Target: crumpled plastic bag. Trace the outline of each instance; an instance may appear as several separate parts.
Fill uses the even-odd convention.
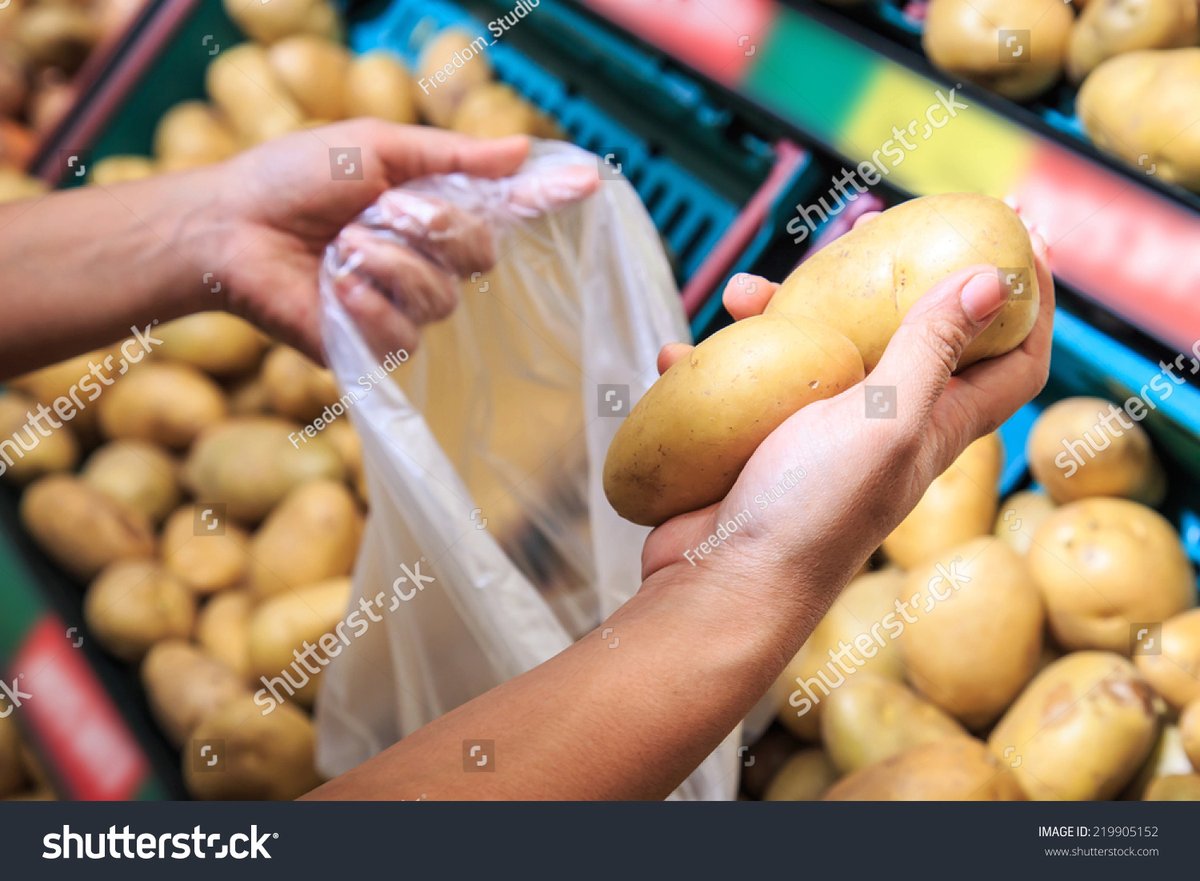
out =
[[[337,299],[335,285],[355,268],[356,254],[336,242],[327,252],[321,276],[323,338],[332,370],[349,400],[347,410],[361,438],[371,512],[355,572],[351,610],[372,608],[369,625],[326,669],[318,709],[318,766],[329,776],[349,770],[442,714],[553,656],[596,627],[639,588],[640,551],[648,530],[620,519],[605,500],[601,482],[605,454],[622,418],[656,378],[655,359],[664,342],[688,339],[687,324],[657,232],[633,188],[625,180],[603,180],[594,196],[553,211],[554,193],[538,189],[551,171],[569,165],[596,167],[597,157],[569,144],[537,142],[519,175],[495,182],[456,174],[426,178],[387,193],[353,225],[424,252],[456,231],[431,228],[422,205],[449,202],[496,229],[497,264],[491,271],[461,280],[460,305],[448,320],[425,327],[417,352],[380,364]],[[737,730],[673,794],[685,799],[731,799],[738,783]]]

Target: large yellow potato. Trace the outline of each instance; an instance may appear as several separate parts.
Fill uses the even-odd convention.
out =
[[[239,585],[249,573],[249,536],[235,524],[227,522],[228,517],[217,508],[201,504],[184,506],[173,513],[164,525],[161,537],[162,557],[165,567],[197,594],[209,594]],[[203,516],[206,510],[211,512],[209,516]]]
[[[917,691],[974,730],[982,728],[999,716],[1034,675],[1041,655],[1044,618],[1041,597],[1021,558],[1007,545],[991,536],[973,539],[912,570],[904,593],[918,597],[915,619],[909,626],[902,646],[907,676]]]
[[[1110,652],[1083,651],[1067,655],[1040,673],[1005,714],[990,735],[989,744],[994,754],[1012,767],[1022,789],[1031,800],[1088,800],[1112,798],[1132,779],[1149,754],[1158,737],[1160,706],[1150,687],[1127,659]]]
[[[199,167],[219,162],[236,154],[239,145],[236,136],[223,117],[203,101],[186,101],[175,105],[160,118],[156,126],[153,139],[153,153],[163,171],[176,171]]]
[[[288,346],[277,345],[268,353],[263,362],[261,376],[269,406],[278,415],[308,424],[339,400],[340,394],[335,380],[331,371],[316,364],[298,351]]]
[[[89,580],[114,561],[154,556],[155,541],[148,521],[143,514],[93,488],[77,477],[68,475],[50,475],[31,484],[21,499],[20,511],[22,524],[42,549],[60,566],[81,580]]]
[[[206,68],[206,90],[213,103],[226,119],[242,144],[253,145],[302,128],[306,118],[303,110],[276,75],[268,60],[266,48],[252,44],[241,44],[223,51]],[[289,0],[276,0],[260,7],[266,9],[286,4]],[[247,8],[260,6],[256,4],[245,4]]]
[[[814,748],[797,752],[785,763],[771,782],[764,795],[765,801],[819,801],[840,775],[823,750]]]
[[[1055,509],[1055,504],[1043,493],[1030,490],[1022,490],[1008,497],[999,507],[992,533],[1007,544],[1020,555],[1025,556],[1032,545],[1034,536],[1041,524]]]
[[[396,57],[385,51],[373,51],[354,58],[346,77],[345,88],[345,113],[348,118],[366,116],[403,124],[415,124],[418,120],[413,80],[407,69]]]
[[[1200,47],[1169,50],[1152,50],[1126,53],[1103,62],[1088,77],[1079,91],[1076,106],[1080,121],[1098,149],[1121,158],[1147,175],[1200,192],[1200,126],[1188,125],[1180,121],[1200,119]]]
[[[327,38],[306,34],[297,34],[285,38],[273,44],[268,50],[268,61],[280,82],[309,118],[331,121],[341,119],[346,113],[346,81],[350,66],[350,54],[343,46]]]
[[[51,409],[61,399],[64,409],[68,402],[76,412],[70,423],[72,430],[84,441],[94,436],[97,422],[97,408],[94,402],[106,389],[119,380],[115,359],[108,362],[113,369],[105,370],[106,360],[114,355],[114,349],[99,349],[14,378],[8,382],[9,389],[20,392]]]
[[[1075,502],[1058,509],[1039,527],[1027,559],[1046,606],[1051,629],[1058,644],[1069,649],[1103,649],[1129,655],[1132,650],[1132,626],[1157,623],[1196,605],[1196,578],[1175,530],[1160,514],[1138,503],[1124,499],[1094,498]]]
[[[362,536],[363,520],[353,496],[344,483],[330,480],[318,480],[300,486],[287,495],[271,513],[251,540],[249,585],[257,598],[264,598],[319,581],[350,574]]]
[[[193,798],[211,800],[292,800],[316,787],[321,781],[314,767],[315,734],[312,722],[300,711],[288,705],[280,705],[264,715],[252,696],[236,697],[203,718],[193,731],[183,758],[184,781]]]
[[[776,690],[781,698],[779,721],[802,739],[812,740],[817,738],[824,696],[843,675],[835,658],[851,655],[855,669],[897,681],[904,678],[903,664],[897,640],[905,627],[896,607],[904,582],[903,575],[895,568],[861,574],[850,582],[779,677]]]
[[[930,0],[926,15],[922,44],[930,62],[952,76],[965,78],[1001,95],[1018,100],[1032,98],[1050,88],[1060,77],[1064,66],[1068,40],[1074,20],[1070,7],[1059,0]]]
[[[156,644],[148,652],[141,665],[141,678],[152,712],[170,741],[177,746],[182,746],[201,719],[234,698],[249,693],[246,685],[235,672],[216,659],[183,640],[170,639]]]
[[[806,317],[823,323],[847,336],[859,349],[867,372],[872,371],[912,304],[950,274],[973,265],[984,264],[997,267],[1011,292],[1010,300],[985,331],[968,346],[958,366],[965,367],[977,361],[1011,351],[1023,341],[1035,323],[1040,295],[1030,236],[1018,215],[1002,201],[980,194],[954,193],[917,198],[900,205],[847,233],[800,264],[778,288],[765,313]]]
[[[1080,82],[1101,62],[1116,55],[1139,50],[1176,48],[1194,46],[1200,36],[1196,0],[1121,0],[1121,2],[1104,2],[1092,4],[1084,10],[1071,30],[1067,54],[1067,73],[1073,81]]]
[[[0,477],[22,485],[40,477],[72,469],[79,459],[79,445],[68,423],[63,423],[60,428],[53,428],[53,423],[38,418],[37,403],[33,399],[17,393],[0,393]]]
[[[1192,765],[1196,770],[1200,772],[1200,701],[1192,701],[1180,715],[1179,726],[1182,746]]]
[[[299,427],[287,421],[268,417],[247,417],[229,420],[208,430],[197,439],[185,463],[184,482],[199,501],[208,503],[223,502],[229,516],[242,523],[257,523],[294,487],[318,478],[344,479],[345,468],[336,450],[320,436],[306,439],[299,435]]]
[[[476,86],[492,80],[492,67],[486,55],[487,38],[475,36],[460,28],[449,28],[440,33],[423,48],[417,67],[415,97],[422,116],[428,122],[441,128],[450,128],[455,112],[465,96]]]
[[[0,799],[6,798],[22,790],[27,782],[21,755],[22,743],[16,722],[11,714],[0,719]]]
[[[453,130],[475,137],[486,138],[499,138],[514,135],[536,135],[540,124],[538,110],[505,83],[484,83],[474,87],[464,97],[455,111],[451,124]]]
[[[80,476],[88,485],[144,515],[150,523],[159,523],[179,502],[181,493],[178,476],[178,463],[159,446],[139,440],[121,440],[108,443],[93,452],[85,464]]]
[[[743,319],[703,341],[662,375],[633,409],[620,428],[609,449],[603,474],[606,497],[620,515],[642,525],[657,525],[673,516],[706,506],[723,498],[758,445],[787,418],[809,403],[834,396],[863,379],[862,361],[850,341],[829,326],[801,318],[764,315]]]
[[[842,779],[825,794],[825,801],[1022,801],[1022,795],[1011,773],[978,741],[962,736],[916,746],[883,761],[866,767]]]
[[[1047,408],[1035,422],[1027,443],[1027,454],[1034,479],[1041,484],[1054,502],[1061,504],[1092,496],[1112,496],[1128,498],[1153,506],[1161,502],[1166,490],[1165,474],[1152,449],[1149,437],[1143,429],[1112,403],[1098,398],[1074,397],[1061,400]]]
[[[999,498],[998,482],[1003,460],[1003,448],[998,435],[993,433],[973,441],[945,472],[935,479],[916,506],[882,543],[883,550],[892,561],[903,568],[909,569],[975,537],[985,535],[990,531],[996,514]]]
[[[199,614],[196,627],[196,641],[200,646],[235,672],[242,681],[250,680],[249,651],[249,623],[255,603],[246,590],[230,590],[217,594],[204,604]]]
[[[921,744],[968,735],[963,727],[940,709],[914,693],[902,684],[867,673],[855,673],[826,699],[826,706],[821,718],[822,740],[832,763],[843,773],[851,773]]]
[[[1135,655],[1134,662],[1140,672],[1173,709],[1182,710],[1185,705],[1200,699],[1200,609],[1193,609],[1173,617],[1162,623],[1160,641],[1154,646],[1147,645]]]
[[[195,598],[185,585],[157,563],[145,560],[116,561],[105,569],[89,587],[84,599],[84,619],[90,631],[110,653],[125,661],[138,661],[156,643],[173,638],[188,639],[194,625],[196,610]]]
[[[267,2],[246,2],[242,0],[222,0],[226,13],[249,37],[260,43],[269,44],[294,34],[314,34],[335,39],[340,34],[340,25],[336,11],[329,0],[271,0]]]
[[[219,386],[204,374],[187,365],[167,362],[147,362],[139,365],[105,392],[98,402],[100,427],[107,438],[142,440],[172,449],[184,449],[205,429],[223,420],[227,414],[227,403]]]
[[[160,356],[186,364],[218,377],[226,377],[240,375],[256,367],[269,343],[269,338],[243,319],[224,312],[213,311],[193,314],[161,325],[156,332],[163,344],[159,352]]]
[[[295,700],[305,706],[312,706],[319,684],[319,672],[345,648],[345,640],[352,638],[354,630],[338,626],[347,615],[351,589],[350,578],[337,578],[300,588],[264,601],[253,612],[249,626],[249,659],[251,673],[264,687],[256,693],[261,701]],[[275,688],[274,697],[268,698],[265,689]],[[309,672],[314,664],[318,667],[318,673]]]

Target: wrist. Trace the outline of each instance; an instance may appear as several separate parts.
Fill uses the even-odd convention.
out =
[[[238,210],[225,185],[226,177],[224,163],[176,174],[172,184],[174,210],[169,242],[177,258],[171,285],[166,293],[168,310],[176,316],[227,308],[233,259],[239,250],[247,245],[247,235],[239,236]]]

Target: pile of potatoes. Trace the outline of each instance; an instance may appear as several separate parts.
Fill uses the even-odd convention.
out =
[[[44,191],[42,183],[24,174],[39,141],[58,123],[74,101],[75,90],[71,81],[87,57],[98,45],[117,36],[143,4],[143,0],[9,0],[0,11],[0,202],[37,195]]]
[[[779,722],[749,751],[757,760],[744,772],[743,787],[749,796],[771,800],[1200,800],[1200,609],[1196,609],[1196,573],[1172,524],[1153,508],[1165,497],[1165,476],[1146,432],[1132,419],[1116,423],[1116,406],[1097,398],[1066,398],[1047,408],[1035,423],[1025,450],[1036,490],[1023,490],[1001,501],[997,489],[1004,452],[996,435],[981,438],[933,483],[919,504],[882,545],[877,568],[854,578],[775,684]]]
[[[451,27],[434,36],[424,48],[416,71],[411,73],[397,56],[381,50],[355,56],[340,41],[342,27],[328,0],[278,0],[265,4],[226,0],[226,11],[251,40],[224,50],[211,62],[206,73],[207,100],[189,100],[173,106],[156,125],[152,156],[122,155],[108,157],[94,164],[91,181],[104,185],[215,163],[256,144],[295,131],[350,118],[371,117],[404,124],[423,123],[480,137],[501,137],[518,133],[548,138],[562,136],[553,122],[508,86],[494,81],[494,71],[483,49],[467,31]]]
[[[954,77],[960,77],[1020,102],[1044,94],[1064,77],[1079,88],[1076,108],[1081,124],[1098,148],[1166,181],[1200,193],[1200,132],[1193,124],[1200,116],[1200,15],[1197,0],[1128,0],[1124,2],[1076,1],[1073,7],[1059,0],[929,0],[922,43],[932,64]],[[1000,44],[1013,39],[1011,54]]]
[[[97,351],[14,379],[0,399],[0,434],[23,436],[27,412],[74,392],[87,406],[16,461],[3,478],[22,486],[21,522],[43,550],[84,588],[84,633],[121,661],[139,666],[150,704],[168,739],[184,750],[183,769],[191,793],[201,798],[292,798],[319,783],[313,764],[314,729],[308,715],[320,684],[320,675],[266,717],[253,699],[263,677],[277,676],[294,661],[292,651],[334,629],[350,600],[350,574],[362,535],[366,503],[359,439],[344,415],[310,438],[297,434],[340,398],[331,374],[291,348],[273,343],[240,318],[222,313],[203,313],[169,322],[153,331],[164,343],[121,374],[119,348]],[[216,739],[226,741],[226,773],[197,773],[191,746]],[[78,383],[111,354],[109,381],[90,404]]]

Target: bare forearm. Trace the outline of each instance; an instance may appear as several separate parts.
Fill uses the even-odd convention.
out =
[[[220,309],[220,298],[209,293],[220,267],[204,265],[217,262],[220,207],[212,173],[202,171],[107,187],[94,187],[52,194],[42,199],[0,206],[0,263],[4,268],[0,298],[6,319],[0,323],[0,379],[127,337],[130,327],[178,317],[202,305],[206,293]],[[205,272],[215,273],[205,285]]]
[[[315,790],[310,799],[656,799],[665,797],[720,743],[769,687],[815,623],[821,612],[785,598],[771,608],[712,582],[701,570],[683,565],[651,577],[636,596],[599,629],[553,659],[440,718],[358,768]],[[464,773],[463,742],[493,740],[492,773]]]

